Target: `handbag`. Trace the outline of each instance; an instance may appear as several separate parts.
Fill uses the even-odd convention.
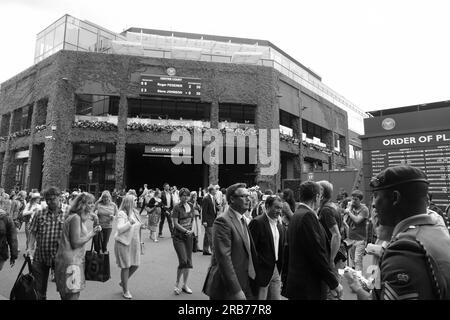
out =
[[[25,260],[23,265],[20,270],[19,274],[15,282],[10,294],[10,300],[40,300],[36,289],[36,281],[33,275],[32,276],[32,271],[31,260],[29,256],[25,256]],[[28,265],[29,273],[27,274],[23,274],[23,271],[26,265]]]
[[[194,234],[193,239],[193,252],[197,252],[201,250],[198,250],[198,236],[195,236]]]
[[[92,239],[91,251],[86,251],[85,256],[85,280],[105,282],[111,278],[110,269],[109,253],[99,253],[93,250],[94,242]],[[102,236],[99,232],[100,242]]]

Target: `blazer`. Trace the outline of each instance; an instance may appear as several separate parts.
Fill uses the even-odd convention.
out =
[[[254,295],[257,288],[255,284],[248,275],[249,255],[251,254],[254,262],[257,258],[256,251],[249,232],[250,245],[247,245],[247,241],[244,241],[244,236],[240,222],[232,211],[229,209],[215,219],[213,226],[213,253],[211,259],[211,263],[204,284],[202,291],[212,299],[229,299],[241,290],[245,293],[250,292]]]
[[[315,213],[305,206],[300,204],[290,221],[287,233],[288,239],[288,253],[287,296],[290,299],[315,300],[326,299],[328,288],[335,289],[339,284],[336,276],[331,267],[329,259],[329,251],[327,245],[327,241],[325,232]]]
[[[272,277],[276,263],[279,274],[280,273],[281,275],[283,259],[284,239],[284,230],[281,224],[278,221],[277,228],[279,233],[278,250],[278,260],[275,262],[275,250],[273,236],[269,220],[266,214],[261,214],[250,221],[249,228],[259,258],[256,261],[256,283],[261,287],[266,287],[269,283]]]
[[[214,200],[214,203],[212,198],[211,200],[211,195],[209,194],[203,198],[202,203],[202,223],[207,223],[207,227],[212,227],[217,215],[217,208]]]
[[[162,204],[162,211],[165,212],[167,211],[166,204],[167,206],[167,200],[165,190],[161,191],[161,196]],[[170,212],[173,208],[173,197],[171,192],[171,198],[169,210]]]

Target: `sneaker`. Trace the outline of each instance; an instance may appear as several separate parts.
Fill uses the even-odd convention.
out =
[[[126,299],[132,299],[132,296],[130,292],[128,291],[124,293],[122,293],[122,296]]]
[[[181,289],[176,286],[174,288],[174,294],[176,295],[180,295],[182,291]]]
[[[183,285],[182,290],[182,291],[186,293],[190,294],[194,293],[192,291],[187,285]]]
[[[160,238],[164,238],[162,234],[159,234],[158,237]]]
[[[159,242],[159,240],[157,239],[152,240],[155,242]]]

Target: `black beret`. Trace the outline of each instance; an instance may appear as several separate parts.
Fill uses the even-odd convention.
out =
[[[418,168],[406,165],[402,165],[398,166],[390,167],[382,171],[375,177],[370,181],[370,186],[373,191],[390,188],[401,184],[413,182],[423,182],[429,184],[426,174],[422,170]]]

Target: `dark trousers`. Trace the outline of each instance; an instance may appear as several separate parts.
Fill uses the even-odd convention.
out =
[[[146,202],[144,197],[143,200],[141,208],[140,213],[141,215],[142,213],[143,212],[145,208],[147,203]]]
[[[205,230],[203,245],[203,252],[206,252],[211,253],[213,248],[212,247],[212,227],[207,226],[206,225]]]
[[[162,231],[166,217],[168,222],[170,233],[173,234],[173,228],[174,230],[172,219],[170,215],[169,215],[167,211],[165,211],[161,213],[161,218],[159,226],[159,235],[162,235]]]
[[[35,279],[36,283],[36,289],[40,300],[46,300],[46,296],[48,280],[51,267],[46,265],[47,264],[34,260],[32,264],[32,273]]]
[[[93,239],[94,243],[94,249],[96,252],[100,252],[100,249],[104,252],[108,251],[107,247],[110,237],[112,230],[112,228],[102,228],[101,232],[95,235]]]

